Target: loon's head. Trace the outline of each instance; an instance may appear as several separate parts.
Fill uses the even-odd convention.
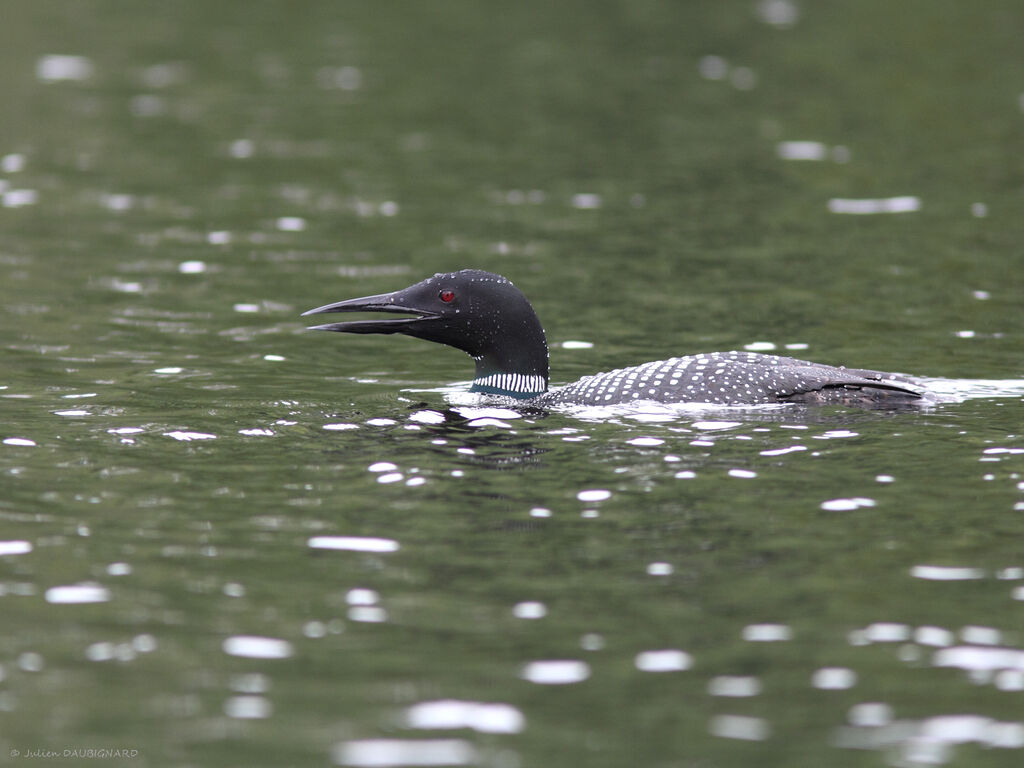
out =
[[[373,312],[406,315],[400,318],[367,319],[313,326],[309,329],[364,334],[402,334],[448,345],[466,352],[476,360],[476,373],[472,391],[526,398],[545,392],[548,382],[548,350],[543,329],[529,301],[510,281],[499,275],[479,270],[462,270],[457,272],[441,273],[399,291],[345,300],[312,309],[302,315],[338,312]]]

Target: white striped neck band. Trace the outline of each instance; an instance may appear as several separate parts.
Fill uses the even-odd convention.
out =
[[[475,379],[471,391],[502,395],[523,399],[535,397],[546,391],[547,387],[547,382],[544,376],[539,375],[508,373],[501,373]]]

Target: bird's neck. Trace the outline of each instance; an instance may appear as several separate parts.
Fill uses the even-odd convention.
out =
[[[529,399],[547,391],[549,378],[548,349],[542,328],[537,322],[533,328],[521,329],[528,332],[516,337],[514,343],[501,344],[483,354],[473,356],[476,364],[474,380],[470,391],[504,396],[520,399]]]

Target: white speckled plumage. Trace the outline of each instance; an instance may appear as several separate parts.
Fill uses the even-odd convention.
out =
[[[670,403],[699,403],[721,405],[740,405],[784,402],[826,388],[838,388],[848,392],[865,387],[904,390],[912,397],[919,393],[911,380],[892,374],[866,370],[855,370],[786,357],[741,351],[731,351],[672,358],[587,376],[574,383],[550,391],[536,398],[535,404],[545,406],[567,404],[594,405],[615,405],[640,400]]]

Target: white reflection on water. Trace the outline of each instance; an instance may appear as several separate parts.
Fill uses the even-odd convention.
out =
[[[590,209],[596,209],[601,207],[603,203],[601,195],[593,193],[578,193],[572,196],[571,203],[572,207],[585,210]]]
[[[931,626],[921,626],[916,629],[914,633],[914,642],[920,645],[924,645],[936,647],[947,647],[953,644],[955,636],[952,632],[943,628]]]
[[[842,429],[835,430],[829,430],[824,432],[819,435],[813,435],[812,439],[828,440],[829,439],[839,439],[855,437],[859,436],[859,433],[850,430]]]
[[[47,589],[45,595],[46,601],[53,604],[74,604],[104,602],[109,601],[111,596],[109,590],[101,585],[93,584],[78,584],[76,585],[58,586]]]
[[[834,198],[828,201],[828,209],[831,213],[861,215],[913,212],[920,210],[922,206],[920,198],[913,196],[897,196],[897,197],[874,199],[854,199]]]
[[[332,759],[335,764],[357,768],[386,768],[402,766],[455,766],[478,763],[478,755],[473,745],[464,740],[454,739],[420,740],[371,739],[340,742],[332,748]]]
[[[31,439],[19,437],[11,437],[3,439],[3,444],[13,446],[31,447],[37,445],[37,443]]]
[[[770,726],[767,721],[756,717],[733,715],[720,715],[715,717],[710,721],[709,728],[710,733],[718,737],[745,740],[766,740],[770,734]]]
[[[784,141],[776,144],[776,153],[781,159],[803,161],[821,161],[827,158],[828,148],[823,142],[799,140],[801,141]]]
[[[293,653],[292,643],[282,639],[257,636],[242,636],[229,637],[223,641],[222,650],[229,655],[251,658],[269,659],[290,657]]]
[[[445,415],[439,412],[432,410],[423,410],[412,414],[408,417],[410,421],[429,424],[439,424],[445,422]]]
[[[137,201],[133,195],[124,193],[104,193],[100,198],[101,205],[109,210],[117,212],[121,212],[129,210],[136,205]]]
[[[940,765],[948,762],[954,757],[952,747],[959,744],[976,743],[984,747],[1010,749],[1024,748],[1024,722],[1002,722],[985,716],[970,714],[941,715],[921,720],[891,720],[891,710],[884,722],[856,721],[851,717],[852,725],[837,729],[834,741],[838,747],[861,749],[896,749],[893,765]],[[880,704],[865,705],[860,706],[886,707]]]
[[[466,728],[485,733],[521,733],[526,723],[524,715],[516,708],[508,704],[453,700],[439,700],[418,703],[406,710],[404,719],[408,727],[420,729],[459,729]]]
[[[742,422],[730,421],[695,421],[690,425],[695,429],[701,431],[714,431],[731,429],[742,426]]]
[[[313,620],[303,624],[303,633],[307,638],[316,639],[325,637],[327,633],[327,627],[322,621]]]
[[[1024,670],[1004,670],[995,675],[994,684],[998,690],[1007,691],[1024,691]]]
[[[824,690],[843,690],[851,688],[856,684],[857,676],[853,670],[847,668],[835,667],[827,667],[816,670],[812,677],[812,687]]]
[[[245,596],[246,592],[244,585],[234,582],[228,582],[223,585],[222,592],[225,596],[237,598]]]
[[[756,677],[742,676],[718,676],[710,680],[708,684],[708,693],[713,696],[734,697],[752,697],[760,694],[762,689],[761,683]]]
[[[760,451],[760,455],[765,456],[777,456],[795,452],[806,451],[807,447],[800,445],[796,445],[785,448],[764,450]]]
[[[729,64],[723,57],[716,55],[707,55],[700,58],[698,65],[698,69],[702,77],[709,80],[721,80],[727,77],[729,70]]]
[[[38,201],[38,192],[33,189],[11,189],[3,192],[0,196],[3,206],[9,208],[16,208],[36,204]]]
[[[466,425],[475,428],[488,427],[494,427],[498,428],[511,429],[511,424],[492,418],[480,418],[471,420]]]
[[[742,638],[747,641],[752,642],[770,642],[787,641],[792,639],[792,629],[786,625],[778,624],[755,624],[746,626],[742,632]]]
[[[342,550],[381,553],[397,551],[400,547],[398,542],[390,539],[369,537],[320,536],[310,537],[306,544],[312,549]]]
[[[208,269],[206,263],[200,260],[189,260],[178,263],[178,271],[183,274],[199,274],[204,272]]]
[[[873,643],[902,642],[910,639],[910,627],[905,624],[890,622],[876,622],[861,630],[855,630],[850,633],[851,644],[858,645]]]
[[[45,664],[43,656],[36,652],[29,651],[20,654],[17,659],[17,664],[20,669],[27,672],[39,672],[44,668]]]
[[[155,640],[147,643],[146,638],[152,639],[151,636],[141,636],[131,642],[121,643],[103,642],[95,643],[87,647],[84,654],[89,661],[102,662],[114,660],[121,662],[129,662],[136,658],[137,654],[141,652],[149,652],[156,649]]]
[[[316,73],[316,80],[318,87],[326,89],[338,89],[346,91],[358,90],[362,84],[362,71],[356,67],[349,65],[338,67],[332,67],[328,66],[320,68]]]
[[[1003,642],[1002,633],[994,628],[971,625],[962,628],[960,633],[962,641],[970,644],[983,645],[998,645]]]
[[[166,113],[168,108],[167,100],[162,97],[152,94],[139,94],[132,97],[130,101],[130,108],[131,114],[137,117],[147,118],[160,116]]]
[[[270,684],[269,678],[265,675],[260,673],[246,673],[232,676],[229,681],[229,688],[237,693],[254,694],[264,693],[269,690]]]
[[[243,138],[231,142],[228,151],[231,156],[237,159],[246,159],[253,156],[255,149],[255,145],[252,140]]]
[[[665,444],[665,440],[655,437],[637,437],[627,440],[627,444],[643,447],[653,447]]]
[[[736,468],[728,470],[728,476],[737,478],[750,479],[757,477],[757,473],[755,471]]]
[[[30,553],[34,547],[30,542],[22,540],[12,540],[10,541],[0,541],[0,556],[16,555]]]
[[[756,7],[756,12],[761,21],[767,24],[782,28],[790,27],[796,24],[800,16],[799,6],[792,0],[760,0]]]
[[[517,618],[531,620],[535,620],[543,618],[547,615],[547,608],[542,602],[532,601],[525,601],[517,604],[513,607],[513,615]]]
[[[224,713],[229,717],[240,719],[261,719],[270,717],[273,709],[270,701],[261,696],[248,695],[232,696],[224,702]]]
[[[850,511],[855,510],[861,507],[873,507],[877,503],[872,499],[864,497],[855,497],[853,498],[840,498],[823,501],[820,505],[821,509],[827,511]]]
[[[0,160],[0,171],[6,174],[18,173],[25,169],[26,159],[25,154],[17,153],[12,153],[3,156]],[[2,185],[0,185],[0,191],[4,191]]]
[[[937,667],[953,667],[962,669],[966,671],[989,671],[1010,669],[1024,670],[1024,651],[1012,648],[985,646],[957,646],[941,649],[935,652],[932,659],[932,664]]]
[[[178,430],[162,434],[179,441],[196,441],[216,439],[216,435],[206,433]]]
[[[821,142],[811,141],[785,141],[778,144],[776,148],[776,153],[781,159],[793,161],[822,161],[829,159],[837,163],[848,163],[851,159],[851,153],[848,147],[839,144],[830,148]],[[806,349],[808,345],[804,343],[785,344],[787,349]]]
[[[522,413],[508,408],[488,407],[471,407],[461,406],[451,409],[468,420],[483,419],[509,420],[522,418]]]
[[[1018,397],[1024,396],[1024,379],[954,379],[923,377],[917,377],[929,392],[943,402],[961,402],[971,399]]]
[[[349,608],[347,615],[348,619],[352,621],[364,623],[382,623],[388,621],[388,613],[384,608],[377,606],[356,605]]]
[[[684,651],[676,649],[643,651],[635,656],[634,663],[638,670],[649,672],[662,672],[683,671],[691,668],[693,661],[692,657]]]
[[[579,683],[590,677],[590,667],[586,662],[575,660],[543,660],[530,662],[523,666],[520,672],[520,677],[530,682],[547,685],[559,685]]]
[[[62,54],[49,54],[38,58],[36,65],[36,75],[39,80],[45,82],[72,81],[81,81],[90,78],[94,71],[94,66],[91,60],[83,56]]]
[[[911,576],[922,579],[945,581],[950,580],[971,580],[984,578],[985,571],[977,568],[963,567],[952,567],[921,565],[917,565],[911,568]]]
[[[853,725],[864,727],[876,727],[889,724],[893,718],[892,708],[888,704],[877,702],[865,702],[851,707],[848,713],[848,722]]]
[[[354,588],[347,591],[345,599],[347,604],[352,605],[376,605],[379,601],[379,594],[375,590],[364,588]]]

